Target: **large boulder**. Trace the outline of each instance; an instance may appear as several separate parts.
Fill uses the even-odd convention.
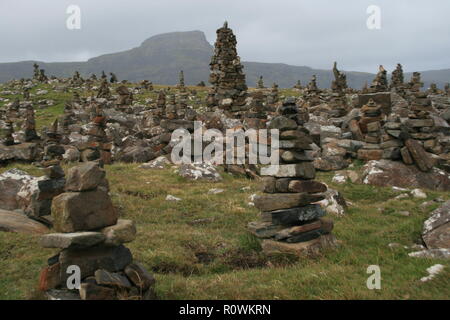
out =
[[[373,160],[368,162],[363,168],[363,172],[361,178],[362,183],[367,184],[384,187],[390,186],[394,186],[406,188],[419,188],[440,191],[450,191],[450,174],[447,173],[437,168],[433,168],[430,172],[423,172],[413,165],[406,165],[398,161],[384,160]]]
[[[0,231],[33,234],[43,234],[48,232],[49,230],[46,226],[40,223],[29,218],[23,214],[11,211],[1,210],[0,208]]]
[[[156,157],[154,153],[152,152],[151,148],[139,145],[135,145],[137,146],[133,146],[127,147],[116,156],[116,160],[119,161],[127,163],[144,163],[154,159]]]
[[[27,174],[26,172],[14,168],[7,171],[0,175],[0,209],[9,210],[15,210],[20,208],[20,205],[17,196],[21,188],[35,180],[36,178]]]
[[[7,146],[0,145],[0,162],[5,161],[23,161],[30,162],[35,160],[39,151],[37,145],[34,143],[22,143],[17,145]]]

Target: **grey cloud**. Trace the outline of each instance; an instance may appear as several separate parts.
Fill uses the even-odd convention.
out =
[[[390,70],[400,61],[407,71],[449,68],[450,43],[447,39],[450,28],[450,21],[446,16],[450,10],[450,2],[446,0],[425,1],[413,0],[276,0],[221,1],[215,0],[130,0],[126,1],[86,0],[2,0],[0,4],[0,38],[3,46],[0,52],[0,62],[8,62],[25,60],[62,61],[79,61],[102,54],[126,50],[137,46],[146,39],[156,34],[175,31],[203,30],[211,44],[215,39],[215,30],[227,19],[238,37],[238,51],[243,61],[279,62],[328,69],[336,59],[341,69],[345,70],[374,72],[380,63]],[[82,29],[74,31],[66,30],[66,8],[71,4],[79,5],[82,11]],[[371,4],[380,5],[382,30],[368,30],[366,26],[366,8]]]

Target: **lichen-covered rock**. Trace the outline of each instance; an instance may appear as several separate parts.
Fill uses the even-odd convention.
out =
[[[432,212],[430,216],[424,223],[422,235],[423,240],[429,249],[436,249],[443,248],[450,249],[450,201],[447,201],[440,207]]]
[[[146,169],[163,169],[167,166],[171,165],[172,163],[165,156],[161,156],[147,163],[145,163],[139,166],[139,168]]]
[[[430,172],[423,172],[413,165],[406,165],[398,161],[383,160],[375,160],[369,161],[363,168],[361,179],[362,183],[367,184],[384,187],[389,186],[394,186],[406,188],[420,188],[438,191],[450,191],[450,175],[444,171],[434,167]]]
[[[195,163],[191,164],[182,164],[179,169],[179,175],[185,178],[192,180],[203,180],[217,182],[222,180],[222,178],[215,166],[207,163]]]
[[[343,196],[339,191],[330,188],[329,187],[327,191],[323,193],[325,199],[318,202],[326,212],[331,214],[338,215],[343,215],[347,209],[347,205],[346,201]]]
[[[21,189],[23,187],[29,184],[37,178],[34,177],[21,170],[13,168],[1,174],[0,175],[0,209],[9,210],[15,210],[21,208],[17,195]]]

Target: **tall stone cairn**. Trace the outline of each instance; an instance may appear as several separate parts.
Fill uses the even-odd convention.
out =
[[[133,221],[118,219],[118,213],[112,204],[104,171],[94,162],[89,162],[72,168],[68,171],[65,188],[65,192],[55,197],[52,203],[52,214],[55,233],[45,235],[40,238],[41,247],[61,249],[59,253],[48,260],[48,264],[40,273],[39,289],[47,294],[49,299],[112,300],[119,299],[154,299],[153,287],[156,280],[141,264],[133,261],[131,251],[122,244],[134,241],[136,234],[136,228]],[[78,288],[67,287],[72,283],[70,277],[73,272],[73,266],[78,266],[80,273],[81,282]]]
[[[232,29],[228,28],[228,24],[226,21],[223,27],[217,30],[217,41],[216,39],[214,54],[211,59],[210,66],[211,71],[209,81],[213,86],[216,104],[225,109],[230,108],[232,106],[243,106],[245,103],[247,88],[243,66],[237,53],[236,47],[237,41]]]
[[[259,195],[254,198],[254,205],[261,211],[261,220],[257,222],[250,222],[248,226],[249,231],[262,240],[261,244],[264,252],[268,254],[281,252],[299,255],[305,255],[317,254],[323,247],[332,247],[336,245],[336,239],[331,233],[333,226],[333,221],[323,218],[326,213],[317,202],[324,199],[323,193],[327,191],[327,186],[320,182],[314,181],[315,173],[311,148],[312,140],[307,129],[303,127],[304,120],[293,98],[287,98],[278,109],[278,116],[272,119],[268,127],[270,129],[278,129],[280,133],[280,164],[261,168],[261,173],[263,177],[263,195]]]

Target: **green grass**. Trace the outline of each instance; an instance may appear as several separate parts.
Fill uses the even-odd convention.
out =
[[[341,185],[331,183],[332,173],[318,173],[318,179],[341,191],[352,204],[344,217],[329,216],[336,222],[334,232],[340,244],[338,249],[326,251],[319,256],[311,259],[280,255],[267,257],[262,252],[258,241],[245,230],[246,223],[258,219],[258,210],[248,205],[248,197],[258,191],[259,182],[230,176],[222,172],[224,180],[218,183],[188,181],[174,173],[174,169],[154,170],[139,169],[137,165],[120,163],[106,167],[114,204],[119,208],[121,218],[134,220],[138,228],[137,240],[127,245],[132,251],[136,260],[143,262],[146,267],[154,272],[157,280],[156,291],[160,299],[448,299],[450,295],[450,265],[447,261],[410,258],[407,254],[412,250],[388,248],[388,244],[394,242],[409,246],[419,240],[423,222],[433,207],[423,211],[417,207],[424,201],[411,198],[403,200],[392,200],[397,194],[390,189],[348,183]],[[0,232],[0,299],[26,299],[34,296],[40,270],[55,251],[39,248],[37,237]],[[382,280],[382,290],[369,290],[366,286],[368,265],[380,265]],[[436,263],[445,265],[444,271],[433,280],[425,283],[419,279],[427,275],[426,269]],[[39,174],[38,170],[26,165],[11,165],[6,168],[0,168],[0,172],[12,167],[19,167],[34,174]],[[440,196],[449,199],[449,194],[426,191],[430,199]],[[213,195],[207,194],[210,188],[224,188],[224,193]],[[164,200],[168,194],[181,198],[179,203]],[[412,213],[408,218],[395,213],[406,209]],[[250,190],[241,190],[249,185]]]

